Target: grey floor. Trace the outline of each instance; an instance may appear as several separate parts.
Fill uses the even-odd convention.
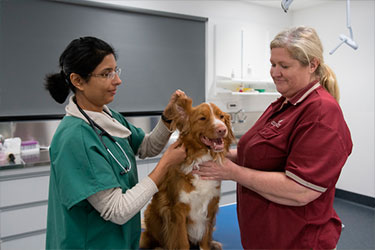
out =
[[[334,207],[337,213],[341,219],[344,226],[337,248],[338,250],[342,249],[359,250],[366,250],[370,249],[375,250],[375,208],[362,205],[339,198],[335,198]]]
[[[334,203],[334,207],[344,225],[340,239],[338,243],[337,250],[375,250],[375,208],[373,207],[366,206],[336,197]],[[237,219],[236,208],[236,204],[227,206],[220,207],[217,218],[216,229],[213,235],[214,239],[221,242],[224,250],[233,250],[242,249],[240,241],[240,236]]]

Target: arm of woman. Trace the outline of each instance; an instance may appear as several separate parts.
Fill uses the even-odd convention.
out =
[[[216,180],[232,180],[249,189],[257,193],[267,199],[273,202],[284,205],[295,206],[303,206],[316,199],[321,195],[321,193],[299,184],[288,177],[282,172],[269,172],[256,170],[242,167],[227,159],[223,162],[223,167],[213,162],[207,162],[199,165],[199,170],[195,170],[194,173],[199,174],[203,179]]]
[[[89,197],[87,199],[92,206],[98,211],[103,219],[120,225],[124,224],[129,220],[143,208],[152,197],[158,190],[158,189],[154,182],[148,177],[146,177],[134,187],[126,191],[126,193],[122,193],[122,189],[119,187],[100,191]]]
[[[120,225],[124,224],[143,208],[157,191],[162,179],[170,167],[181,162],[185,159],[186,155],[184,146],[179,144],[179,142],[176,142],[168,148],[155,168],[148,176],[132,188],[123,193],[121,188],[113,188],[97,192],[89,197],[87,199],[92,206],[99,212],[104,219]]]
[[[146,134],[138,150],[138,154],[139,158],[143,159],[147,157],[152,157],[158,155],[163,149],[166,146],[173,131],[170,131],[164,124],[161,120],[160,120],[155,127],[150,133]]]
[[[226,154],[226,158],[227,158],[233,162],[237,162],[237,148],[233,149],[230,149],[227,155]]]

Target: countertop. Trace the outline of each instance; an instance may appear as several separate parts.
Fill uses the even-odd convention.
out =
[[[15,155],[15,159],[14,162],[10,162],[6,159],[7,160],[0,161],[0,171],[6,170],[25,169],[30,169],[34,167],[46,166],[50,165],[49,151],[47,150],[40,150],[38,154],[26,155]],[[160,154],[154,157],[149,157],[145,159],[139,159],[138,157],[136,158],[137,164],[147,163],[152,162],[158,162],[164,152],[164,149]]]
[[[10,162],[6,159],[2,161],[0,161],[0,171],[3,170],[21,168],[26,168],[38,166],[42,166],[49,165],[50,161],[49,156],[49,151],[45,149],[38,151],[40,152],[35,154],[19,155],[15,155],[15,159],[14,162]]]

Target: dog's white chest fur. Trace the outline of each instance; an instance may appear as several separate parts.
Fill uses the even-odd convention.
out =
[[[220,196],[220,181],[204,180],[200,179],[198,175],[194,175],[194,180],[193,178],[192,183],[195,188],[193,191],[188,193],[184,191],[180,191],[180,201],[184,203],[189,204],[191,208],[189,215],[189,217],[194,223],[190,224],[188,228],[188,232],[189,238],[192,243],[196,243],[200,241],[205,233],[206,227],[208,209],[208,205],[212,198]],[[211,155],[206,155],[196,160],[191,166],[187,166],[185,169],[187,173],[192,171],[194,165],[205,161],[212,160]]]

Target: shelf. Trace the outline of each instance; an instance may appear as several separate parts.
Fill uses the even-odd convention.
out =
[[[280,96],[280,93],[276,92],[262,92],[255,91],[251,92],[231,92],[232,95],[236,95],[247,96],[245,95],[254,96],[259,96],[257,95],[262,96],[266,95],[269,96]]]
[[[216,82],[217,94],[222,94],[236,96],[263,96],[278,97],[281,95],[274,88],[274,83],[270,80],[256,80],[237,78],[232,78],[221,76],[216,76]],[[239,92],[238,90],[241,85],[244,89],[249,88],[256,91],[251,91]],[[264,89],[266,92],[259,92],[254,89]]]
[[[247,84],[273,84],[273,82],[272,81],[262,80],[250,80],[237,78],[234,78],[230,79],[217,79],[216,81],[217,83],[226,84],[236,84],[240,83]]]

